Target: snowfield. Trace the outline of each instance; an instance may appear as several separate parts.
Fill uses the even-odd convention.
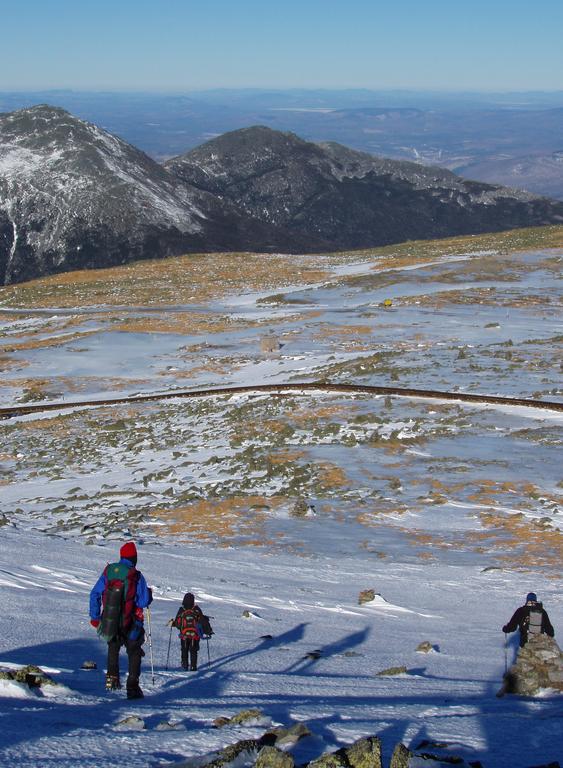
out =
[[[563,414],[544,410],[338,393],[298,392],[274,396],[254,394],[70,409],[0,421],[0,767],[202,766],[217,750],[244,738],[259,738],[269,727],[304,722],[312,733],[290,749],[298,765],[370,734],[381,737],[385,767],[396,744],[497,768],[526,768],[563,760],[563,697],[547,688],[537,697],[495,696],[517,647],[514,635],[505,654],[502,626],[531,590],[545,603],[559,642],[563,631],[561,446]],[[77,307],[0,315],[0,403],[65,402],[151,391],[316,380],[488,393],[562,402],[561,250],[537,250],[502,256],[486,248],[439,259],[404,260],[394,269],[374,259],[331,265],[329,257],[317,256],[320,278],[304,281],[286,274],[269,291],[254,285],[205,300],[178,291],[178,304]],[[143,701],[127,702],[124,691],[104,692],[105,648],[88,622],[88,593],[107,562],[116,560],[121,543],[136,540],[140,567],[155,594],[151,612],[153,678],[148,641],[142,675]],[[201,649],[198,672],[179,669],[179,641],[167,626],[186,591],[192,591],[217,632]],[[29,664],[38,666],[59,685],[33,688],[6,675]],[[261,712],[246,724],[215,727],[212,721],[254,707]],[[374,589],[374,600],[359,604],[359,592]],[[414,759],[410,768],[443,764]],[[377,674],[394,667],[405,668],[400,674]],[[81,669],[85,660],[96,662],[96,670]],[[265,349],[264,336],[278,343]],[[416,650],[426,640],[430,652]]]
[[[561,695],[548,693],[540,699],[495,698],[504,670],[503,635],[499,629],[532,586],[544,600],[556,629],[562,625],[563,607],[558,583],[546,577],[483,570],[470,565],[415,564],[364,557],[294,556],[196,545],[150,544],[140,547],[139,565],[156,592],[151,617],[155,678],[152,683],[147,643],[142,680],[146,699],[128,703],[123,692],[104,693],[105,647],[87,621],[88,590],[107,561],[116,557],[118,544],[86,548],[75,541],[4,529],[1,562],[3,603],[0,665],[36,663],[66,687],[48,699],[23,689],[3,686],[0,765],[117,766],[125,761],[132,766],[164,765],[202,756],[240,739],[262,735],[266,725],[213,728],[212,719],[252,707],[260,708],[266,724],[305,722],[313,734],[295,747],[295,756],[302,762],[368,734],[380,735],[387,760],[397,741],[414,746],[426,739],[449,744],[443,751],[492,766],[526,766],[561,758]],[[192,589],[206,612],[214,617],[215,636],[201,650],[199,671],[183,672],[179,668],[179,642],[173,632],[169,671],[165,671],[169,634],[166,625],[187,589]],[[144,720],[144,728],[116,728],[116,724],[133,713]],[[369,586],[380,594],[374,602],[358,606],[358,592]],[[409,672],[397,677],[377,677],[379,671],[402,664]],[[428,654],[415,651],[421,641],[430,640],[436,650]],[[99,670],[86,672],[79,668],[85,660],[95,660]],[[306,657],[313,650],[321,651],[317,661]]]

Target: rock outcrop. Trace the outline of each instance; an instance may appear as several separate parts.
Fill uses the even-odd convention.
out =
[[[530,696],[536,696],[541,689],[550,688],[563,692],[563,654],[554,639],[544,634],[531,636],[525,646],[519,649],[515,663],[505,675],[503,687],[500,693],[511,693]]]

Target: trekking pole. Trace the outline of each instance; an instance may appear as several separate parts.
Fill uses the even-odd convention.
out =
[[[166,662],[165,670],[167,671],[168,669],[171,644],[171,641],[173,626],[171,623],[170,628],[170,632],[168,646]]]
[[[209,642],[209,638],[207,635],[206,639],[207,643],[208,663],[208,667],[210,664],[210,659]]]
[[[154,673],[154,668],[153,655],[152,644],[151,621],[151,615],[150,608],[147,606],[148,631],[149,645],[151,668],[152,682],[153,686],[155,682]]]
[[[505,675],[507,674],[508,668],[508,655],[507,638],[507,634],[505,631],[504,635],[505,637],[504,646],[504,650],[505,670]]]

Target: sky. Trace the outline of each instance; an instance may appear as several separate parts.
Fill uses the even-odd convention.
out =
[[[0,90],[66,89],[91,90],[187,91],[212,88],[402,88],[452,90],[558,90],[563,88],[563,1],[555,0],[331,0],[88,0],[0,0],[0,17],[3,29],[0,51]]]

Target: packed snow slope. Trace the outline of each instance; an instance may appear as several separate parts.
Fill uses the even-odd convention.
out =
[[[201,766],[217,749],[275,726],[304,721],[312,733],[291,750],[299,764],[369,734],[381,736],[386,764],[397,741],[413,748],[430,741],[429,751],[494,768],[528,768],[562,759],[561,695],[546,689],[537,698],[496,697],[505,667],[503,625],[531,590],[545,603],[559,641],[563,623],[560,455],[563,438],[563,415],[539,410],[292,390],[281,396],[245,395],[73,409],[0,421],[0,670],[38,664],[62,686],[33,690],[0,674],[0,765],[42,766]],[[306,257],[270,256],[267,270],[259,257],[185,258],[58,277],[0,289],[0,396],[3,402],[69,402],[106,395],[227,385],[310,380],[399,385],[561,400],[561,262],[557,230],[428,244],[412,243],[392,250]],[[151,616],[154,683],[147,644],[141,683],[147,698],[134,703],[104,689],[105,647],[88,623],[88,594],[101,571],[130,537],[139,544],[139,565],[155,593]],[[189,589],[212,619],[216,634],[202,649],[197,673],[180,672],[178,640],[166,625]],[[256,707],[262,714],[246,726],[213,727],[213,719]],[[359,592],[372,588],[375,599],[360,606]],[[390,667],[405,667],[400,675],[377,675]],[[98,670],[80,669],[90,659]],[[416,649],[428,640],[428,654]]]

